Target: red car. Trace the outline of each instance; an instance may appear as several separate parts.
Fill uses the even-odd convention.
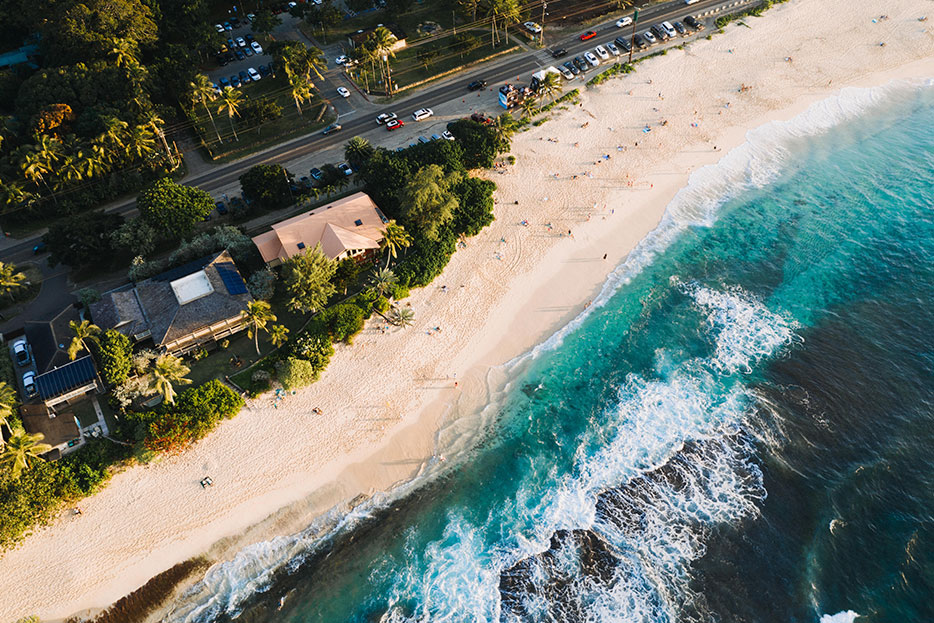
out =
[[[385,125],[387,130],[391,131],[399,128],[404,127],[404,122],[397,119],[388,121]]]
[[[596,36],[596,32],[592,31],[589,31],[579,36],[581,41],[585,41],[590,39]]]

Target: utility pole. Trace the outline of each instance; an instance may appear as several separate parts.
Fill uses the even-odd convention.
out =
[[[632,28],[630,45],[628,65],[629,63],[631,66],[634,44],[634,38],[636,29],[636,25],[638,20],[639,9],[637,7],[634,12],[633,19],[633,24]]]
[[[541,29],[540,40],[541,45],[544,47],[544,39],[545,19],[547,6],[547,2],[543,2],[542,7]]]

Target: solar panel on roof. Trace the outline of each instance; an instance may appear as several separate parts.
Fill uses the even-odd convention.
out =
[[[36,378],[36,385],[41,398],[45,400],[64,394],[74,389],[88,384],[94,381],[96,377],[96,371],[89,355],[41,375]]]
[[[215,263],[215,267],[230,295],[246,294],[248,291],[244,282],[235,265],[229,262]]]

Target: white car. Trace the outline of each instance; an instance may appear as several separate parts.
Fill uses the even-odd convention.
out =
[[[596,67],[600,65],[600,61],[594,54],[590,52],[586,52],[584,55],[585,59],[589,62],[591,66]]]
[[[612,55],[616,56],[620,56],[620,51],[617,46],[612,42],[608,42],[605,47],[606,47],[609,51]]]
[[[347,176],[352,175],[354,172],[348,163],[341,163],[338,167],[339,170],[343,172]]]
[[[412,116],[414,121],[420,121],[428,118],[433,115],[433,111],[427,108],[423,108],[414,112]]]
[[[617,20],[616,25],[619,28],[623,28],[623,27],[631,25],[633,22],[632,18],[627,16]]]
[[[669,38],[673,38],[677,37],[678,33],[677,32],[671,23],[666,21],[661,23],[661,26],[665,33],[668,34]]]
[[[653,44],[657,43],[657,39],[652,32],[647,30],[642,35],[648,44]]]
[[[684,0],[684,3],[687,5],[691,5],[699,1],[697,0]]]
[[[350,61],[349,57],[345,55],[341,55],[336,58],[334,62],[338,65],[345,65]]]
[[[258,81],[261,79],[261,75],[259,73],[255,68],[251,67],[247,70],[249,76],[252,81]]]
[[[223,25],[219,24],[215,24],[214,26],[216,31],[219,33],[224,33],[225,31]]]
[[[562,65],[556,67],[561,73],[563,77],[567,80],[573,80],[574,76],[572,72]]]
[[[542,32],[542,27],[536,23],[530,21],[523,24],[526,29],[535,34],[538,34]]]
[[[454,136],[448,131],[446,130],[442,132],[441,137],[446,140],[452,141],[456,140]]]
[[[36,396],[38,392],[35,383],[36,374],[32,371],[27,371],[22,375],[23,388],[27,398],[32,398]]]
[[[337,93],[344,98],[349,98],[351,94],[349,90],[342,86],[337,88]]]
[[[256,17],[254,13],[248,13],[246,17],[249,22],[252,23]]]
[[[599,45],[595,49],[596,54],[604,61],[609,60],[610,56],[607,50],[603,46]]]
[[[396,113],[390,112],[388,113],[383,113],[379,115],[376,119],[377,124],[381,125],[390,121],[398,119]]]
[[[26,339],[21,339],[13,343],[14,359],[19,366],[25,366],[31,361]]]
[[[237,37],[235,40],[236,44],[241,48],[246,47],[247,43],[243,37]]]
[[[262,55],[263,53],[263,49],[261,45],[256,41],[252,41],[254,42],[251,42],[251,47],[254,52],[258,55]]]

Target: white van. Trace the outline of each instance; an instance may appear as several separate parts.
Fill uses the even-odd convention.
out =
[[[433,111],[427,108],[423,108],[414,112],[412,116],[415,121],[420,121],[428,118],[433,115]]]
[[[664,30],[669,37],[669,38],[673,38],[677,37],[678,33],[674,28],[671,23],[666,21],[661,23],[661,25]]]

